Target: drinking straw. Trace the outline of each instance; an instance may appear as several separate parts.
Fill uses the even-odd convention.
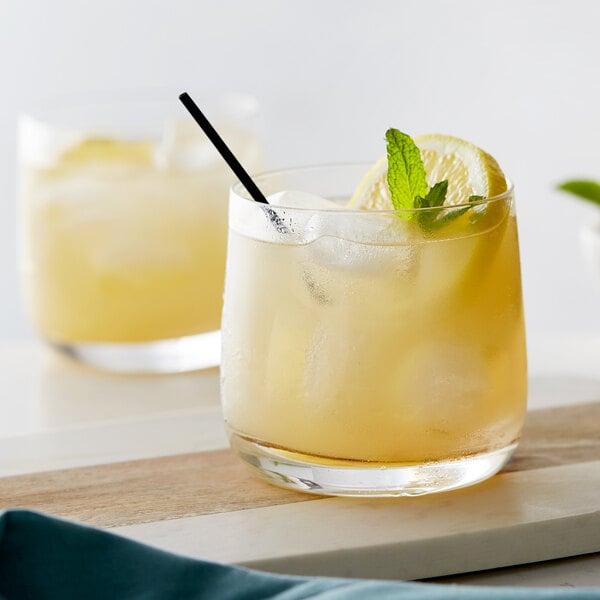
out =
[[[269,202],[253,180],[197,105],[187,92],[185,92],[179,95],[179,99],[212,143],[239,180],[247,191],[253,200],[259,203],[269,205]],[[289,230],[281,218],[271,207],[263,209],[279,233],[289,233]]]

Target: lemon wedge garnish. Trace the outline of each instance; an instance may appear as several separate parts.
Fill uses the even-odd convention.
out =
[[[420,151],[424,166],[428,185],[432,186],[439,181],[448,180],[448,190],[445,202],[447,206],[467,203],[470,196],[474,195],[489,198],[505,192],[507,188],[506,179],[495,159],[483,150],[471,143],[453,136],[437,134],[428,134],[415,137],[414,141]],[[370,210],[393,210],[394,208],[387,182],[387,156],[382,156],[360,182],[348,204],[348,208]]]
[[[63,164],[118,163],[134,164],[139,165],[152,163],[153,153],[153,144],[146,141],[139,141],[119,140],[107,138],[88,138],[69,148],[61,155],[60,160]]]

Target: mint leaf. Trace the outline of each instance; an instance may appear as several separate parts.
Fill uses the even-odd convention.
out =
[[[386,131],[386,138],[388,165],[387,180],[393,205],[396,210],[415,208],[415,197],[425,197],[428,192],[428,187],[424,168],[419,149],[411,138],[406,134],[396,129],[391,128]]]
[[[472,207],[466,205],[457,208],[449,207],[444,211],[425,211],[419,215],[420,217],[420,223],[422,227],[431,230],[438,229],[453,221],[464,214]],[[469,203],[477,202],[484,199],[484,196],[471,195],[468,200]],[[430,190],[430,192],[438,185],[445,183],[447,189],[447,183],[445,180],[440,182]],[[445,194],[441,204],[435,205],[436,206],[443,206],[443,202],[445,199]]]
[[[443,206],[446,198],[448,186],[448,180],[442,180],[431,187],[424,199],[425,202],[428,207],[438,207]]]
[[[573,180],[562,183],[558,187],[559,190],[566,191],[586,200],[590,201],[596,204],[600,205],[600,183],[592,180]]]
[[[425,197],[417,196],[414,201],[414,208],[433,208],[443,206],[446,197],[448,185],[447,179],[435,184],[428,192]],[[425,210],[416,214],[420,225],[424,229],[430,229],[439,215],[439,211]]]

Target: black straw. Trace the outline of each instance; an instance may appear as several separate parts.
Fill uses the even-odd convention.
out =
[[[256,202],[267,205],[263,209],[276,230],[281,234],[289,234],[290,230],[275,210],[271,208],[266,198],[217,132],[188,93],[185,92],[179,95],[179,99],[210,140],[250,195]]]
[[[265,204],[269,204],[266,198],[217,132],[187,92],[185,92],[179,95],[179,99],[210,140],[253,199],[257,202]]]

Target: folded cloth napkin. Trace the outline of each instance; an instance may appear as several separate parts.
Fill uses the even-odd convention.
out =
[[[382,600],[386,599],[413,600],[506,600],[510,599],[559,600],[600,600],[600,589],[550,589],[494,588],[344,579],[299,577],[275,575],[178,556],[127,539],[107,532],[29,511],[11,510],[0,514],[0,596],[1,600],[94,599],[227,600],[296,600],[305,599],[330,600]]]

